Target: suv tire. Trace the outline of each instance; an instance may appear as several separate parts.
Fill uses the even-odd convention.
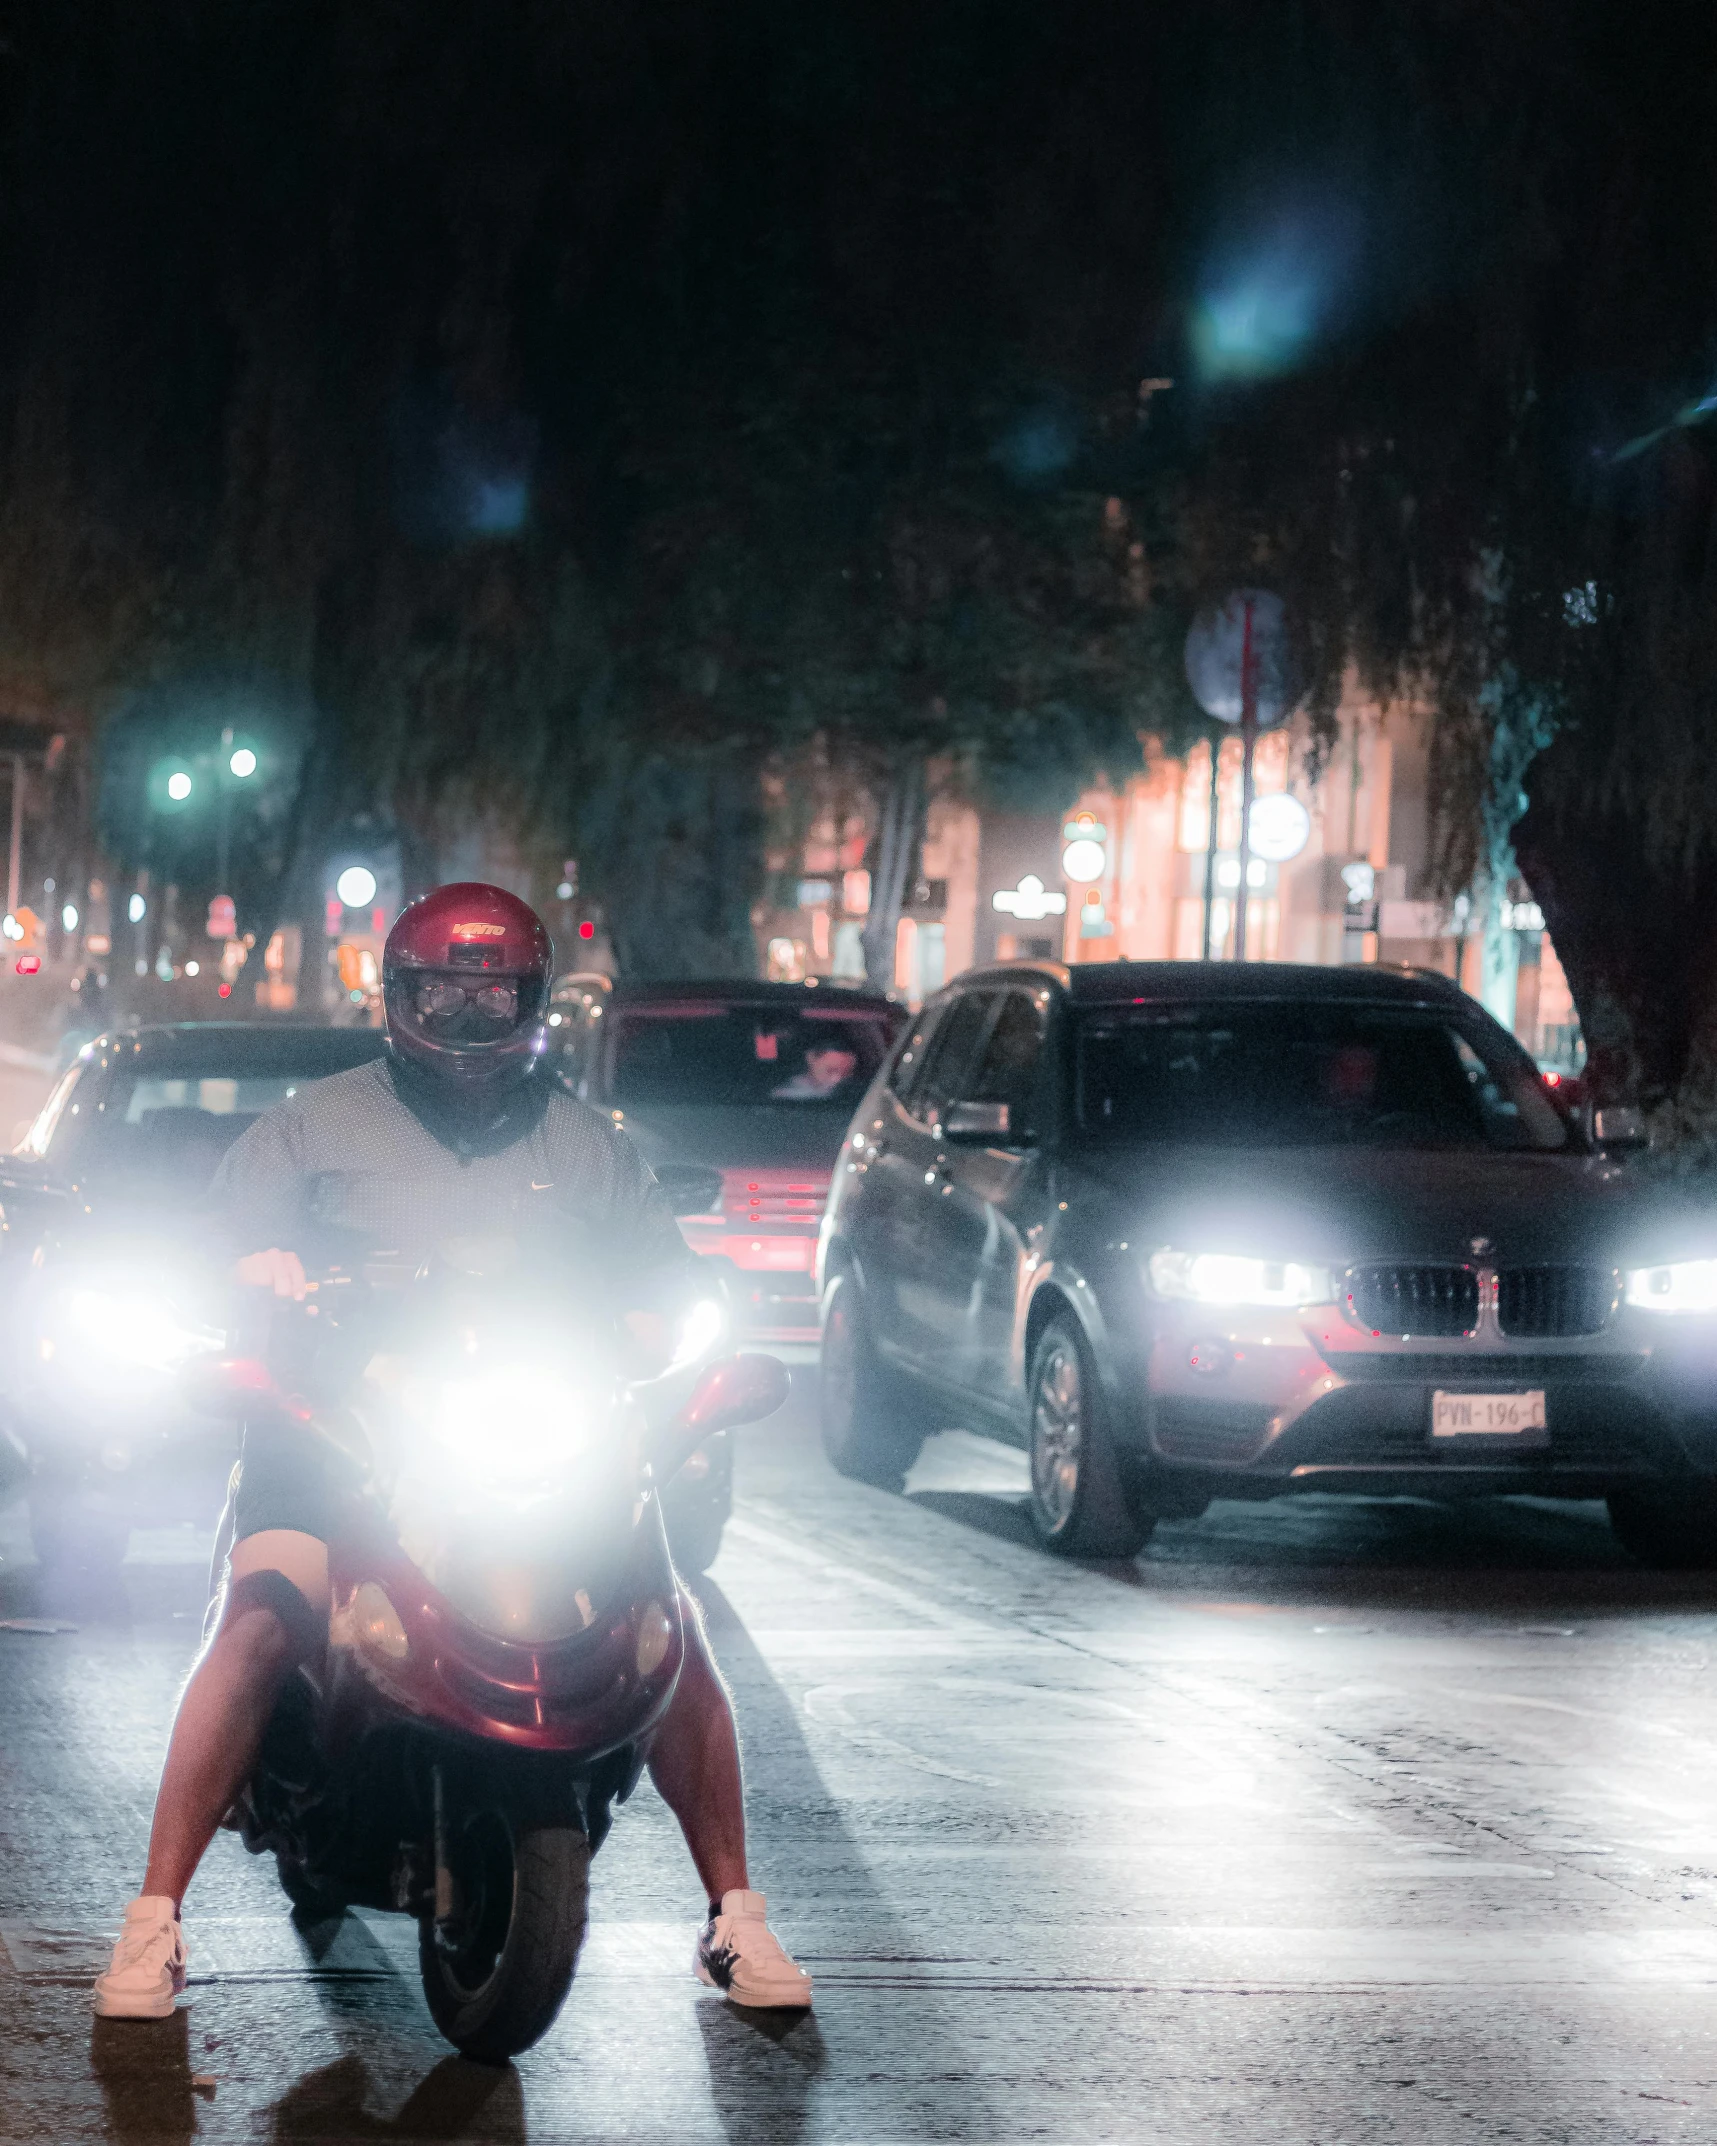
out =
[[[1088,1345],[1071,1314],[1060,1312],[1050,1319],[1034,1347],[1027,1390],[1027,1446],[1031,1477],[1029,1513],[1040,1544],[1057,1555],[1129,1560],[1143,1547],[1155,1526],[1155,1515],[1130,1498],[1104,1418],[1103,1397]]]
[[[838,1473],[881,1487],[899,1491],[928,1434],[921,1409],[914,1405],[914,1396],[877,1358],[856,1276],[847,1271],[834,1276],[824,1297],[819,1388],[819,1431],[825,1452]]]

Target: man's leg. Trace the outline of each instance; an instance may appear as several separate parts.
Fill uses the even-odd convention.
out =
[[[154,1813],[143,1893],[179,1904],[222,1819],[253,1769],[274,1704],[289,1673],[308,1656],[309,1631],[290,1629],[299,1614],[285,1597],[285,1612],[267,1601],[268,1588],[243,1584],[257,1575],[278,1574],[302,1597],[320,1632],[325,1633],[329,1602],[327,1550],[317,1538],[287,1530],[272,1530],[247,1537],[233,1546],[227,1603],[214,1639],[192,1674],[176,1716]]]
[[[792,1960],[767,1926],[765,1897],[749,1890],[742,1778],[736,1729],[728,1694],[712,1657],[696,1605],[682,1593],[687,1643],[686,1656],[673,1701],[652,1745],[649,1770],[660,1794],[678,1819],[710,1904],[709,1919],[698,1937],[693,1966],[699,1977],[748,2007],[802,2009],[811,2003],[811,1979]]]
[[[226,1812],[254,1766],[269,1718],[285,1678],[318,1646],[326,1631],[329,1596],[326,1547],[318,1539],[295,1531],[275,1530],[251,1535],[235,1545],[223,1615],[212,1640],[194,1670],[177,1712],[155,1808],[142,1895],[130,1905],[110,1969],[95,1984],[95,2007],[105,2017],[159,2018],[168,2015],[184,1982],[185,1953],[177,1915],[191,1878]]]
[[[713,1660],[696,1606],[684,1595],[686,1656],[674,1697],[652,1745],[649,1768],[655,1786],[679,1822],[709,1902],[718,1903],[728,1891],[748,1889],[742,1773],[735,1722],[727,1691]]]

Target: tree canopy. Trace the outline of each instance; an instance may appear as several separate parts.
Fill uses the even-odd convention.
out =
[[[116,769],[160,708],[218,688],[278,731],[300,780],[276,850],[343,811],[391,814],[428,855],[461,816],[498,811],[553,857],[576,852],[633,968],[743,965],[763,852],[758,771],[809,742],[877,790],[934,760],[981,792],[1032,793],[1136,765],[1141,729],[1181,742],[1195,723],[1178,662],[1190,610],[1239,580],[1276,586],[1299,624],[1315,722],[1326,725],[1348,674],[1428,709],[1451,887],[1519,862],[1550,914],[1605,1081],[1686,1107],[1709,1064],[1700,932],[1663,930],[1717,886],[1709,729],[1714,25],[1648,4],[1622,17],[1598,0],[1215,0],[1200,8],[887,1],[494,5],[92,0],[76,10],[11,11],[0,55],[6,189],[0,267],[0,678],[99,714]],[[106,838],[126,857],[141,839],[112,781]]]

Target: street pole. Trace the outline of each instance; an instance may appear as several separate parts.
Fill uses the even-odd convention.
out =
[[[1212,929],[1219,828],[1219,784],[1220,738],[1213,732],[1210,742],[1210,791],[1207,846],[1205,858],[1201,960],[1209,962],[1212,951]]]
[[[229,862],[230,808],[230,795],[228,787],[229,766],[234,735],[230,727],[222,731],[220,752],[215,775],[217,790],[217,894],[224,896],[230,893],[227,883]]]
[[[24,762],[22,754],[13,754],[12,759],[12,778],[10,828],[10,844],[7,891],[7,914],[15,917],[20,903],[21,885],[21,851],[24,791]]]
[[[1258,729],[1257,712],[1257,666],[1253,634],[1253,603],[1249,598],[1244,602],[1240,684],[1241,690],[1242,786],[1239,844],[1240,877],[1236,896],[1234,958],[1243,961],[1246,957],[1249,865],[1250,861],[1249,822],[1254,790],[1254,754]]]

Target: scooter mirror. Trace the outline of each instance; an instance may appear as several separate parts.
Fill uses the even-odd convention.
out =
[[[744,1353],[712,1363],[700,1376],[690,1399],[661,1440],[658,1480],[667,1481],[704,1440],[719,1431],[762,1420],[775,1412],[786,1400],[790,1387],[787,1371],[777,1358],[759,1353]]]
[[[180,1385],[186,1404],[198,1413],[233,1419],[266,1414],[279,1405],[282,1397],[267,1364],[253,1357],[199,1359],[189,1365],[180,1373]]]

